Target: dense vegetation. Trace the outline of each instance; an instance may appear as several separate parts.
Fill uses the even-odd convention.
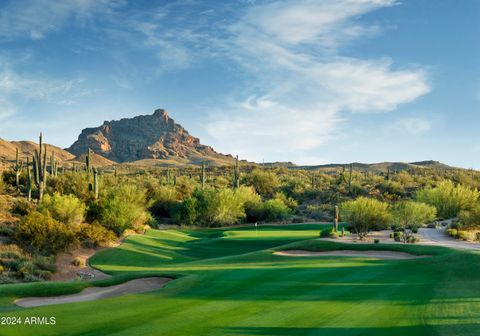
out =
[[[54,268],[44,260],[52,261],[57,253],[80,246],[101,247],[133,230],[139,232],[149,227],[160,228],[169,225],[211,227],[221,227],[247,223],[267,222],[272,223],[333,221],[336,205],[340,208],[340,219],[349,223],[350,231],[364,238],[368,231],[393,227],[406,242],[415,242],[411,234],[421,225],[430,223],[437,219],[459,218],[448,233],[464,239],[480,239],[480,203],[479,198],[480,176],[479,172],[456,169],[423,169],[380,172],[348,170],[311,170],[276,167],[266,167],[236,163],[235,167],[209,167],[203,164],[201,168],[155,168],[118,173],[116,168],[95,169],[92,165],[89,151],[85,163],[59,167],[54,156],[47,160],[46,147],[32,158],[33,165],[16,160],[10,169],[4,170],[0,179],[0,235],[4,252],[0,258],[2,282],[48,278]],[[45,257],[42,263],[35,260],[39,257]],[[26,261],[34,266],[22,267]]]

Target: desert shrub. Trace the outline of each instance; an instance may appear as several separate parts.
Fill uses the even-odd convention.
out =
[[[420,240],[419,238],[412,235],[408,235],[410,236],[407,236],[406,241],[408,243],[413,244],[419,242]]]
[[[213,212],[211,217],[212,223],[219,226],[224,225],[234,224],[239,222],[245,218],[245,212],[244,207],[245,201],[237,196],[242,193],[238,191],[240,189],[235,190],[227,189],[221,189],[216,195],[211,203],[214,205]]]
[[[230,186],[231,184],[231,180],[223,176],[215,176],[213,179],[213,181],[209,181],[209,185],[210,185],[217,189],[226,188]]]
[[[35,256],[32,261],[34,266],[37,268],[45,271],[54,272],[56,271],[55,258],[54,256]]]
[[[7,186],[5,185],[15,186],[16,184],[16,173],[11,169],[7,169],[9,170],[4,170],[2,174],[2,185]]]
[[[263,206],[264,214],[264,219],[271,222],[283,220],[287,218],[291,213],[291,209],[280,199],[272,199],[265,202]]]
[[[226,188],[217,190],[212,188],[198,189],[188,198],[183,201],[181,205],[174,208],[175,215],[174,216],[177,221],[184,224],[197,224],[203,226],[218,226],[235,224],[247,219],[246,209],[252,209],[261,203],[261,198],[251,187],[241,187],[236,189],[232,189]]]
[[[383,193],[394,196],[397,198],[401,198],[401,197],[405,196],[405,191],[404,187],[401,183],[394,181],[387,181],[378,185],[378,189]]]
[[[333,229],[329,229],[321,230],[320,233],[320,237],[323,238],[338,238],[339,236],[338,232],[337,232],[332,228]]]
[[[260,221],[264,221],[265,219],[265,210],[262,202],[258,202],[247,202],[245,203],[245,207],[246,221],[250,223],[258,222]]]
[[[70,173],[62,174],[58,176],[47,179],[48,189],[63,195],[69,195],[71,194],[84,201],[91,200],[92,194],[89,188],[87,181],[87,174],[83,172],[78,172],[74,173]],[[105,189],[102,187],[101,191]]]
[[[477,204],[468,210],[464,210],[460,211],[459,216],[459,223],[461,223],[461,226],[467,228],[480,228],[480,205],[478,204]]]
[[[72,228],[54,219],[47,214],[36,211],[33,211],[23,218],[18,225],[15,234],[15,239],[27,249],[35,253],[46,254],[54,254],[69,247],[76,241],[74,232]]]
[[[449,218],[456,217],[461,210],[470,210],[475,206],[479,198],[480,194],[478,190],[469,188],[462,185],[455,185],[451,180],[445,180],[438,184],[438,186],[434,188],[427,188],[422,190],[417,193],[416,197],[419,201],[436,207],[437,209],[438,215],[444,218]]]
[[[22,263],[21,267],[17,271],[16,275],[22,279],[27,282],[33,282],[47,280],[51,277],[53,271],[51,270],[42,269],[37,262],[35,258],[34,260],[29,260]],[[52,259],[49,264],[50,269],[54,268],[54,259]],[[41,264],[44,265],[46,261],[42,261]]]
[[[184,176],[180,176],[176,178],[176,183],[175,188],[178,195],[179,199],[183,199],[192,195],[195,189],[198,187],[199,183],[190,178]]]
[[[281,201],[289,208],[293,211],[297,209],[298,205],[298,202],[294,199],[292,197],[288,197],[282,192],[278,192],[274,194],[274,199],[277,199]]]
[[[291,223],[295,224],[302,223],[304,223],[306,221],[304,217],[298,216],[294,216],[293,218],[292,216]]]
[[[457,238],[458,237],[458,233],[457,229],[451,228],[449,229],[447,229],[446,232],[448,235],[454,238]]]
[[[171,211],[176,204],[179,203],[178,196],[177,192],[174,187],[166,186],[161,186],[153,191],[153,203],[149,209],[152,214],[157,217],[171,217]]]
[[[57,193],[52,194],[54,195],[45,195],[38,208],[38,211],[45,213],[49,213],[54,219],[68,225],[72,225],[82,223],[84,220],[86,208],[85,204],[79,199],[73,195],[61,195]]]
[[[178,204],[172,208],[172,216],[177,223],[188,225],[195,225],[198,216],[197,207],[197,198],[193,197],[190,197],[185,199],[182,203]]]
[[[308,204],[305,209],[305,210],[301,212],[306,216],[313,219],[318,220],[332,221],[333,219],[334,209],[334,205],[330,204]]]
[[[249,174],[248,174],[246,178],[247,184],[253,187],[257,193],[263,196],[273,195],[274,191],[280,186],[280,182],[277,175],[273,172],[259,169],[255,169]]]
[[[84,267],[85,265],[85,264],[84,260],[78,257],[77,257],[73,259],[71,263],[73,266],[80,267]]]
[[[122,184],[112,189],[100,203],[98,207],[98,218],[101,225],[119,235],[120,235],[127,229],[131,229],[138,230],[149,218],[149,217],[146,211],[146,190],[143,188],[135,185],[127,184]]]
[[[462,240],[468,241],[472,241],[476,239],[476,236],[474,232],[465,231],[461,230],[460,229],[457,233],[457,238],[461,239]]]
[[[342,219],[348,222],[354,232],[361,238],[365,237],[370,229],[378,229],[385,228],[387,223],[390,221],[390,215],[388,211],[388,204],[371,198],[360,197],[355,200],[346,202],[341,204],[340,209]]]
[[[410,230],[413,234],[418,232],[418,226],[432,221],[436,218],[436,208],[430,205],[423,203],[412,201],[402,201],[394,204],[391,209],[392,216],[391,216],[395,231],[400,229],[404,231]],[[406,233],[404,236],[405,242],[406,242],[407,237]]]
[[[77,229],[76,234],[78,239],[83,246],[91,248],[108,246],[108,244],[116,239],[115,234],[111,231],[102,226],[97,223],[93,224],[81,224]]]
[[[33,204],[25,199],[19,198],[21,199],[16,199],[13,204],[11,210],[12,213],[20,216],[24,216],[28,214],[34,208]]]
[[[404,237],[404,233],[399,231],[397,231],[393,233],[393,235],[394,241],[399,242],[401,242],[402,241]]]

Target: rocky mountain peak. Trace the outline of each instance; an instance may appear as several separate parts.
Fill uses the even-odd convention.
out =
[[[199,139],[190,135],[183,127],[172,119],[164,109],[156,109],[152,115],[141,115],[136,117],[104,122],[100,127],[84,129],[79,136],[77,141],[66,150],[77,156],[84,154],[90,148],[95,152],[111,160],[119,162],[126,162],[147,159],[166,159],[174,157],[188,159],[201,156],[213,156],[228,157],[215,152],[211,147],[202,145]]]

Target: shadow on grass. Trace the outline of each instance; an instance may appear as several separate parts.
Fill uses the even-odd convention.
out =
[[[475,323],[467,324],[463,323],[461,324],[439,325],[428,326],[424,325],[409,326],[387,327],[382,328],[380,327],[363,328],[355,327],[320,327],[316,328],[288,327],[229,327],[222,330],[223,334],[232,335],[263,335],[274,336],[297,335],[310,335],[333,336],[352,336],[356,335],[375,336],[402,336],[407,335],[411,336],[416,335],[435,335],[442,334],[455,336],[464,335],[478,335],[479,325]]]

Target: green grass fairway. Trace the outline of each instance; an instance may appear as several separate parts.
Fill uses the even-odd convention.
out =
[[[256,230],[252,227],[209,230],[187,230],[149,231],[146,235],[129,237],[119,248],[102,251],[92,258],[92,265],[115,276],[110,280],[95,285],[105,285],[147,275],[170,275],[178,278],[159,291],[88,302],[24,309],[11,304],[16,297],[76,292],[87,285],[83,282],[63,283],[44,283],[0,286],[0,316],[55,316],[57,322],[55,326],[0,325],[0,335],[183,335],[340,335],[389,335],[449,335],[480,335],[480,254],[425,246],[339,244],[314,240],[325,226],[313,225],[267,226]],[[319,250],[346,249],[383,249],[430,255],[429,257],[409,260],[379,260],[355,257],[289,257],[273,255],[273,250],[285,248]]]

